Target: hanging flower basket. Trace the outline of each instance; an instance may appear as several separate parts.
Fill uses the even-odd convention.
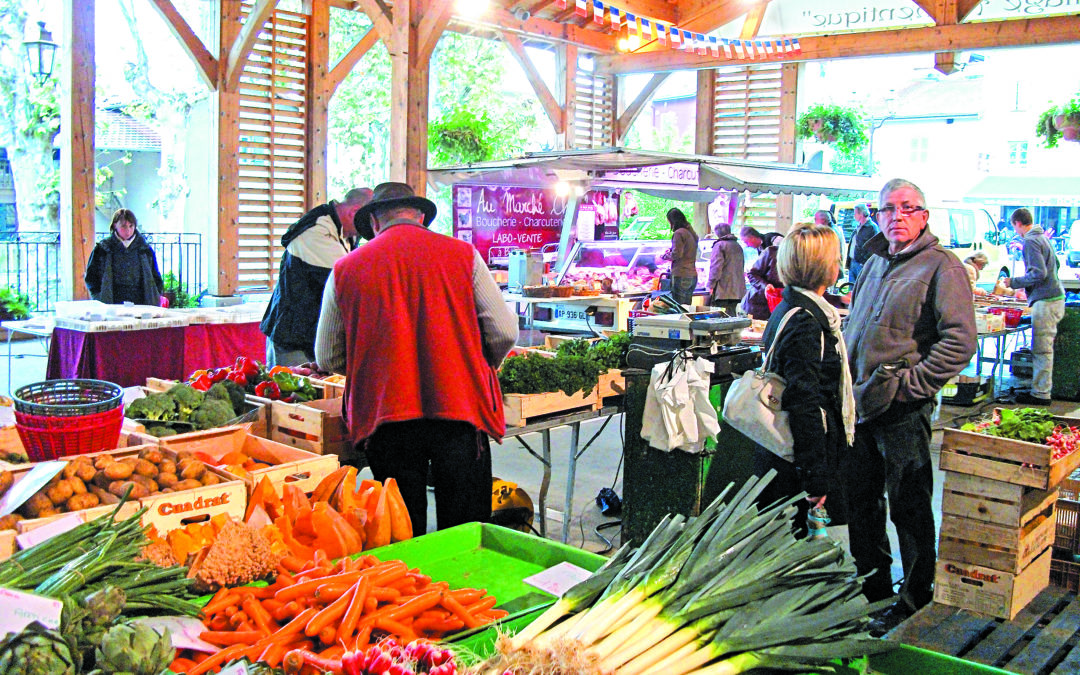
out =
[[[1080,141],[1080,96],[1077,96],[1060,108],[1055,105],[1042,113],[1036,125],[1036,136],[1043,139],[1042,144],[1047,148],[1057,147],[1058,141],[1062,139],[1075,142]]]
[[[838,150],[845,153],[857,152],[869,142],[865,132],[865,125],[859,113],[853,109],[835,105],[815,104],[797,120],[796,133],[798,138],[808,139],[813,138],[820,143],[836,145]]]

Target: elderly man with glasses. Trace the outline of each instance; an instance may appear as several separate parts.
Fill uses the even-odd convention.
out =
[[[865,245],[871,255],[858,278],[844,336],[848,346],[857,414],[855,440],[846,474],[850,547],[860,575],[869,575],[862,587],[869,601],[878,601],[892,596],[891,549],[886,533],[886,504],[897,531],[904,573],[899,602],[880,616],[873,627],[881,635],[931,600],[936,561],[936,536],[932,509],[931,418],[937,391],[967,366],[976,350],[977,335],[970,287],[964,265],[930,233],[924,193],[910,181],[894,178],[881,189],[878,222],[881,231]]]

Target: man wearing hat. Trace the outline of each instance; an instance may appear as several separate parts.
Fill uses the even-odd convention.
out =
[[[347,193],[343,201],[317,206],[291,225],[282,237],[281,243],[285,250],[280,264],[278,280],[259,328],[267,337],[267,365],[293,366],[314,361],[315,335],[323,289],[329,274],[335,263],[353,249],[355,236],[354,219],[356,211],[372,199],[371,188],[354,188]]]
[[[375,188],[372,200],[355,214],[356,231],[368,242],[338,261],[328,279],[323,297],[315,350],[321,369],[347,374],[343,408],[352,441],[365,453],[376,479],[396,478],[417,535],[426,532],[426,481],[430,462],[433,477],[439,530],[466,522],[489,520],[491,512],[491,463],[488,437],[502,438],[506,426],[496,369],[517,340],[517,317],[510,312],[478,252],[470,244],[427,230],[436,215],[436,206],[403,183],[383,183]]]

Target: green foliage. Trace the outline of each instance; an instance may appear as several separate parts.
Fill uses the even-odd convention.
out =
[[[638,206],[637,218],[644,218],[651,217],[652,221],[639,230],[634,225],[634,218],[626,216],[625,196],[622,210],[620,238],[628,238],[646,240],[669,240],[672,235],[669,223],[666,218],[666,212],[672,208],[679,208],[689,215],[693,213],[693,204],[688,202],[680,202],[653,196],[636,191],[631,191]]]
[[[1035,131],[1037,137],[1044,139],[1041,144],[1048,149],[1057,147],[1059,140],[1063,137],[1062,130],[1055,122],[1055,117],[1061,116],[1065,118],[1063,126],[1080,126],[1080,93],[1060,108],[1055,104],[1041,114],[1037,122]]]
[[[437,120],[430,122],[428,131],[429,156],[429,164],[443,166],[485,161],[493,159],[499,142],[499,131],[493,128],[493,121],[490,115],[485,111],[476,112],[469,107],[460,107]]]
[[[597,386],[602,368],[594,359],[579,355],[558,355],[552,359],[535,353],[530,353],[523,356],[511,356],[504,361],[499,373],[500,385],[503,393],[513,393],[530,394],[560,391],[570,396],[579,391],[588,392]]]
[[[199,299],[203,293],[193,295],[188,293],[185,285],[181,283],[174,273],[169,272],[163,275],[163,282],[164,292],[167,294],[171,293],[174,299],[172,306],[174,308],[191,308],[199,306]]]
[[[796,129],[797,138],[804,139],[815,137],[818,141],[835,145],[844,154],[854,153],[867,145],[868,140],[861,114],[852,108],[830,104],[815,104],[798,118]]]
[[[20,292],[9,287],[4,288],[0,288],[0,314],[6,314],[8,318],[4,320],[22,320],[30,317],[32,304],[28,295]]]
[[[1052,415],[1048,410],[1035,408],[1012,409],[1002,408],[998,413],[999,417],[990,422],[970,423],[964,425],[960,428],[965,431],[971,431],[988,435],[1041,444],[1045,443],[1047,438],[1053,434],[1055,426]]]
[[[615,334],[608,338],[596,340],[579,339],[566,341],[559,344],[557,348],[557,354],[561,356],[579,356],[593,359],[601,367],[601,373],[613,368],[618,369],[626,367],[626,354],[630,344],[630,336],[628,332],[623,331]]]
[[[39,83],[33,80],[28,80],[25,95],[27,115],[18,122],[17,129],[19,133],[45,140],[51,140],[58,134],[60,126],[60,113],[57,81],[55,77],[43,83]]]
[[[839,151],[830,161],[830,168],[832,172],[837,173],[869,175],[874,175],[878,163],[876,161],[871,166],[868,156],[860,151]]]

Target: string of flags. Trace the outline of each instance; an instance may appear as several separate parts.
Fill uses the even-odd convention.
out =
[[[601,0],[573,0],[575,4],[575,14],[587,18],[591,15],[594,23],[601,26],[609,21],[612,28],[619,31],[625,23],[630,38],[636,37],[643,41],[656,41],[673,49],[693,51],[700,55],[711,54],[718,58],[723,52],[724,58],[746,60],[765,60],[773,58],[790,58],[801,54],[801,47],[798,38],[754,40],[740,40],[720,38],[690,31],[652,19],[633,14]],[[559,9],[567,9],[570,0],[555,0],[555,6]]]

